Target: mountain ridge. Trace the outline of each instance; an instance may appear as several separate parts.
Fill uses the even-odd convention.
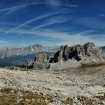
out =
[[[39,44],[34,44],[32,45],[23,47],[15,48],[16,47],[12,48],[7,48],[9,47],[5,48],[1,48],[0,51],[0,58],[2,59],[8,57],[18,56],[23,55],[27,55],[35,53],[44,52],[54,52],[59,48],[55,47],[57,48],[45,47]]]

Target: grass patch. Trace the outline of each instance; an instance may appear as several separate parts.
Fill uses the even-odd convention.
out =
[[[94,63],[82,64],[81,68],[94,67],[105,66],[105,62],[100,62],[102,63]]]
[[[62,101],[63,104],[68,105],[73,105],[73,99],[72,99],[68,97],[66,100]]]
[[[44,95],[43,93],[38,93],[40,94],[27,91],[25,91],[19,90],[21,91],[17,90],[14,90],[10,88],[4,88],[6,89],[1,89],[0,92],[1,93],[0,100],[0,105],[48,105],[49,103],[53,103],[54,102],[53,97],[48,94]]]
[[[77,98],[81,103],[83,105],[93,105],[93,100],[89,99],[89,98],[82,96],[77,96]]]

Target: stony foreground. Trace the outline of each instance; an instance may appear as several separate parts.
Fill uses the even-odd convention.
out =
[[[81,67],[77,69],[71,69],[59,71],[36,70],[30,71],[10,70],[0,68],[0,105],[105,105],[105,66],[103,65],[92,65],[94,66]]]

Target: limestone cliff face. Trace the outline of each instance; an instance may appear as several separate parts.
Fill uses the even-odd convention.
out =
[[[47,54],[37,54],[34,61],[27,61],[26,66],[27,69],[48,69],[50,66],[49,62],[49,58]]]
[[[104,61],[102,57],[101,58],[102,54],[101,56],[102,51],[98,48],[91,42],[89,42],[83,45],[78,45],[80,44],[70,47],[66,45],[65,46],[61,46],[59,52],[58,50],[55,54],[51,54],[50,56],[43,54],[38,54],[33,62],[27,62],[27,68],[31,68],[32,67],[34,69],[50,69],[48,68],[55,69],[63,69],[77,67],[81,66],[83,64],[91,63],[95,63]]]
[[[83,45],[77,45],[70,47],[66,45],[65,46],[61,46],[60,50],[54,54],[54,58],[53,56],[52,60],[50,60],[50,63],[54,62],[55,63],[61,61],[59,60],[67,61],[69,59],[74,59],[78,61],[82,60],[82,59],[90,57],[96,60],[96,59],[101,61],[102,57],[101,59],[101,50],[95,46],[92,42],[89,42]]]

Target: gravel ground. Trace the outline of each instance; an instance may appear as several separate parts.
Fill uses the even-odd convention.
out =
[[[46,104],[47,105],[105,105],[105,66],[99,66],[97,67],[90,67],[74,69],[58,70],[59,71],[47,70],[30,70],[26,71],[14,70],[10,70],[1,68],[0,71],[0,89],[9,89],[27,91],[34,93],[39,93],[37,94],[43,93],[44,95],[48,94],[48,95],[53,97],[54,101],[50,103]],[[41,105],[46,105],[44,104],[38,104]],[[1,97],[3,95],[1,94],[0,94]],[[26,105],[30,105],[32,104],[28,104]]]

